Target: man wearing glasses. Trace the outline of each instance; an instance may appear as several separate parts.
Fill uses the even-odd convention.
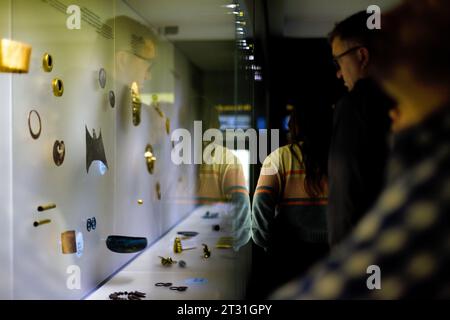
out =
[[[362,216],[373,205],[381,190],[384,179],[384,171],[388,153],[388,138],[390,125],[389,112],[392,103],[368,76],[368,70],[371,59],[371,42],[377,30],[369,30],[366,25],[369,15],[363,11],[357,13],[337,24],[329,36],[333,56],[337,69],[337,77],[343,80],[349,92],[337,103],[333,123],[333,133],[329,157],[329,201],[327,213],[330,245],[334,246],[346,237]]]

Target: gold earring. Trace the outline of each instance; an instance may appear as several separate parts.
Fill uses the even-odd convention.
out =
[[[64,91],[64,85],[62,80],[57,78],[52,81],[53,92],[56,97],[60,97],[63,95]]]
[[[53,59],[51,55],[47,53],[45,53],[43,57],[42,66],[45,72],[51,72],[53,69]]]

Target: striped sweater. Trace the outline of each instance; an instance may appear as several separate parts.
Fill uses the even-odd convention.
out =
[[[284,244],[283,240],[294,241],[299,241],[307,243],[327,243],[326,207],[327,203],[326,195],[316,198],[311,198],[306,191],[304,186],[305,176],[305,170],[300,149],[296,144],[282,147],[276,150],[265,159],[254,196],[252,216],[252,236],[255,243],[268,251],[276,243]],[[297,157],[292,154],[292,150],[296,153]]]

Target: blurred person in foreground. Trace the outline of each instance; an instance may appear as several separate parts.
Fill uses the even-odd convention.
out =
[[[375,45],[373,71],[385,89],[398,103],[399,117],[393,152],[388,165],[387,185],[372,210],[367,213],[350,237],[332,252],[331,256],[311,270],[310,274],[299,281],[292,282],[280,289],[271,297],[279,299],[356,299],[450,298],[450,207],[450,43],[447,39],[450,29],[450,2],[446,0],[409,0],[382,17],[382,33]],[[373,288],[376,283],[376,273],[369,266],[379,267],[379,284]]]

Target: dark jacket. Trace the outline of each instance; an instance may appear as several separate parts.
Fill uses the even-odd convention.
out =
[[[333,133],[329,156],[329,201],[327,215],[329,239],[330,245],[335,245],[349,235],[353,227],[374,203],[380,192],[384,181],[384,173],[389,150],[388,143],[391,122],[389,116],[389,109],[393,106],[393,102],[388,98],[372,80],[367,78],[358,81],[352,91],[347,94],[336,106],[333,124]]]

